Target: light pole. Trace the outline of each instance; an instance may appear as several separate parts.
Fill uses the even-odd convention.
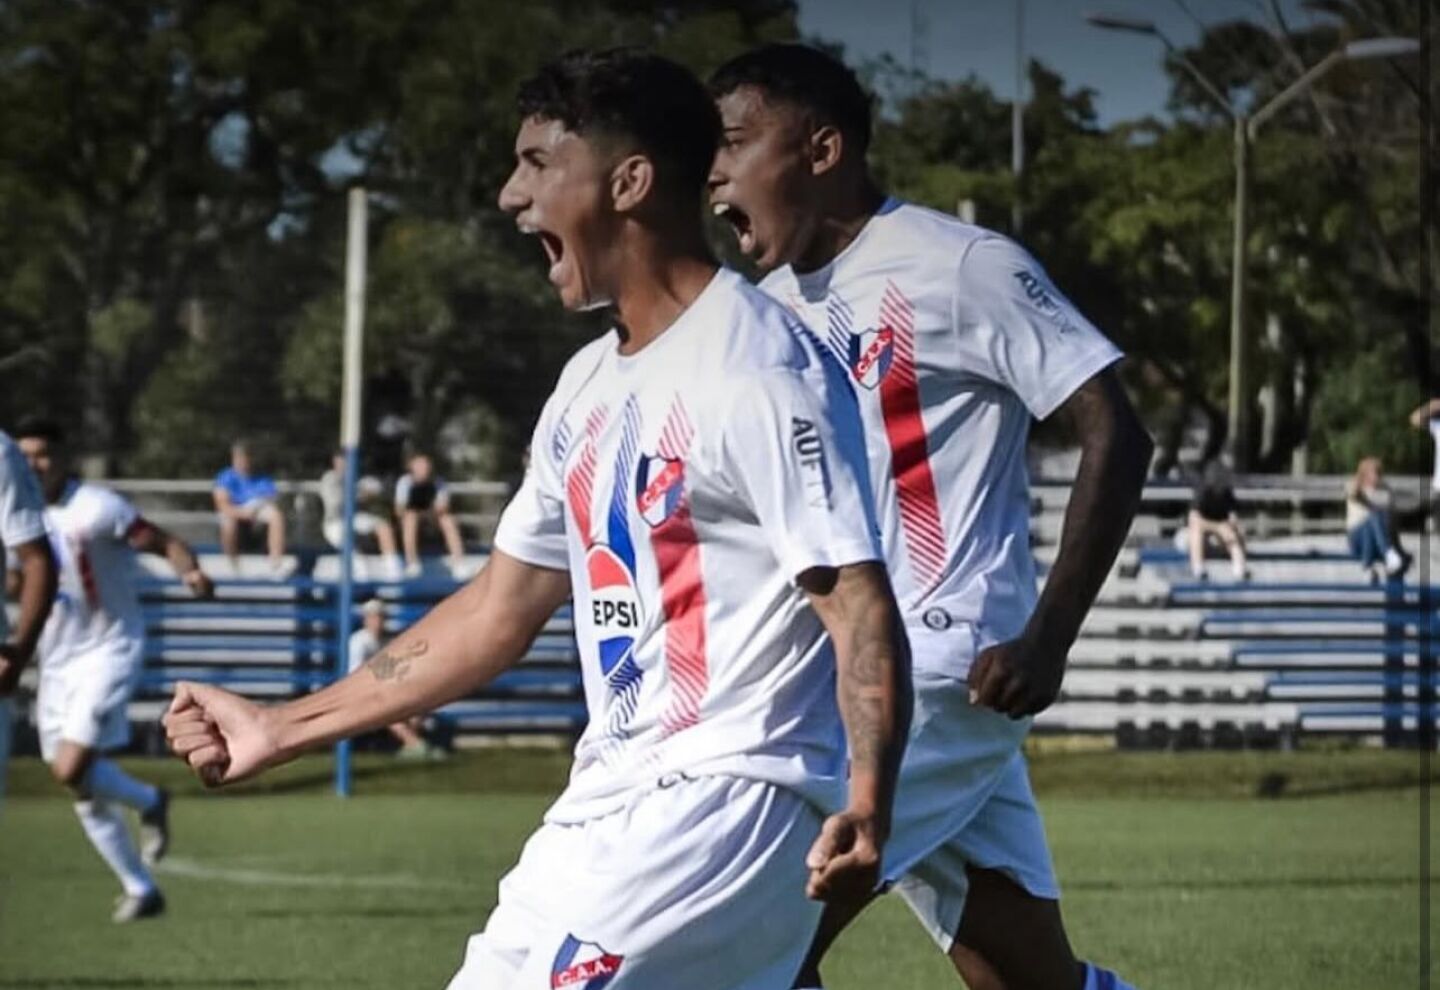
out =
[[[1148,35],[1161,41],[1170,57],[1174,58],[1233,121],[1235,182],[1232,260],[1228,407],[1228,438],[1235,469],[1241,471],[1250,469],[1250,443],[1248,335],[1245,328],[1246,250],[1248,235],[1248,191],[1250,175],[1250,146],[1262,125],[1334,67],[1346,61],[1397,56],[1417,52],[1421,44],[1413,38],[1385,37],[1350,42],[1326,56],[1256,111],[1248,112],[1235,105],[1153,22],[1112,15],[1092,14],[1085,16],[1088,23],[1099,28]]]

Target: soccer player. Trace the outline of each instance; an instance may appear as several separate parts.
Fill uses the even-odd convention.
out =
[[[848,69],[828,55],[797,45],[774,45],[740,56],[717,71],[711,82],[725,130],[711,177],[712,207],[732,224],[743,252],[769,274],[762,287],[792,307],[848,367],[862,408],[877,515],[914,654],[915,715],[897,799],[885,872],[970,986],[1068,990],[1124,987],[1113,974],[1075,960],[1061,922],[1056,883],[1020,748],[1033,716],[1056,698],[1069,648],[1118,551],[1137,505],[1152,446],[1111,368],[1121,355],[1056,289],[1036,261],[1006,237],[882,195],[866,170],[870,102]],[[1053,417],[1069,423],[1083,452],[1058,555],[1039,602],[1028,531],[1029,500],[1025,450],[1030,420]],[[819,957],[863,902],[831,906],[799,986],[819,986]]]
[[[500,194],[500,205],[544,245],[550,281],[568,309],[612,306],[617,325],[571,358],[539,418],[525,481],[504,513],[486,569],[357,672],[312,696],[266,708],[203,685],[181,685],[166,721],[173,749],[211,781],[239,780],[314,746],[437,706],[488,681],[518,660],[554,610],[572,595],[589,717],[568,785],[501,884],[498,906],[470,947],[450,990],[623,986],[635,990],[758,990],[786,986],[801,964],[821,913],[814,900],[870,889],[878,880],[893,780],[908,722],[908,650],[874,530],[857,408],[839,367],[783,308],[711,260],[701,222],[706,178],[719,135],[719,118],[703,85],[684,69],[656,56],[618,50],[564,55],[521,87],[515,169]]]
[[[166,902],[147,866],[162,858],[169,844],[167,791],[135,779],[104,754],[129,741],[127,706],[142,670],[144,623],[136,588],[135,551],[164,555],[193,595],[207,599],[214,590],[186,543],[144,519],[129,502],[107,489],[80,481],[71,474],[61,429],[53,422],[34,418],[19,425],[15,438],[39,481],[45,499],[47,532],[61,573],[55,605],[41,635],[38,650],[40,670],[37,717],[42,753],[56,780],[71,790],[84,832],[123,885],[111,918],[121,923],[162,914]],[[126,806],[140,814],[140,844],[137,848],[122,810]]]
[[[51,610],[57,579],[55,562],[45,530],[43,498],[23,455],[10,437],[0,431],[0,552],[13,562],[15,580],[8,580],[11,571],[7,567],[7,596],[14,592],[19,598],[18,616],[14,631],[8,630],[8,612],[0,607],[0,796],[4,792],[5,774],[12,734],[10,697],[18,684],[20,675],[32,656],[42,629]]]

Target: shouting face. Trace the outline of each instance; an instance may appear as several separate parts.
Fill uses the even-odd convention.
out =
[[[797,108],[766,98],[761,89],[743,85],[718,99],[724,135],[709,178],[710,201],[715,214],[730,223],[743,253],[765,271],[799,260],[815,232],[818,220],[812,208],[814,171],[812,132],[807,115]]]
[[[618,223],[611,196],[610,157],[593,141],[568,129],[561,122],[531,116],[522,123],[515,143],[516,167],[498,196],[501,209],[514,215],[519,230],[537,236],[548,260],[548,277],[567,309],[580,310],[606,305],[610,301],[608,268]]]

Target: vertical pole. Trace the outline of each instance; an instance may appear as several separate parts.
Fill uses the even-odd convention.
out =
[[[361,387],[365,273],[366,269],[367,203],[364,188],[354,187],[349,191],[346,268],[344,304],[343,385],[341,417],[341,446],[345,464],[343,490],[341,565],[337,610],[334,675],[337,680],[347,673],[349,640],[352,629],[354,588],[353,583],[354,533],[353,521],[355,512],[361,408]],[[339,797],[349,797],[351,790],[351,752],[349,740],[342,740],[336,745],[335,790]]]
[[[1012,170],[1014,181],[1014,197],[1012,203],[1012,235],[1019,238],[1023,225],[1023,209],[1021,199],[1021,185],[1024,167],[1024,144],[1023,121],[1025,82],[1024,38],[1024,0],[1014,0],[1015,18],[1015,93],[1012,105]]]
[[[1234,136],[1235,182],[1232,267],[1231,320],[1228,418],[1229,436],[1235,472],[1244,472],[1250,469],[1249,435],[1250,431],[1247,340],[1245,328],[1246,250],[1248,231],[1249,138],[1247,117],[1236,115]]]

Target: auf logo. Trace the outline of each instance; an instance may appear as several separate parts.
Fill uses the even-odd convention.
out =
[[[800,417],[792,417],[792,445],[802,469],[807,474],[804,483],[809,506],[818,508],[828,503],[829,482],[824,453],[824,445],[814,421]]]
[[[1034,273],[1026,270],[1013,273],[1028,299],[1064,333],[1076,329],[1064,310],[1053,298],[1042,279]]]

